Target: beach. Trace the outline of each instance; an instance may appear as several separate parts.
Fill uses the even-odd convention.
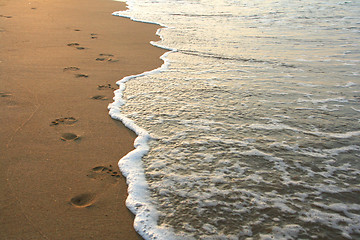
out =
[[[0,0],[0,181],[0,239],[142,239],[133,228],[134,217],[126,207],[127,185],[117,166],[119,159],[133,149],[133,142],[136,137],[135,133],[129,130],[120,122],[109,118],[107,106],[111,103],[117,80],[129,75],[137,74],[157,68],[162,64],[160,57],[165,51],[148,43],[159,39],[155,34],[159,26],[137,22],[110,15],[114,11],[126,9],[126,4],[109,0],[61,0],[48,1],[16,0]]]
[[[127,0],[125,4],[115,0],[0,0],[0,239],[250,239],[360,239],[360,144],[360,84],[359,80],[360,58],[360,3],[356,1],[319,0],[269,1],[254,0],[240,1],[219,0],[215,1]]]

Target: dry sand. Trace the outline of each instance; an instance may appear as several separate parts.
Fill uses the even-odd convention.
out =
[[[154,35],[159,26],[135,22],[110,15],[113,11],[125,9],[125,4],[107,0],[0,0],[0,239],[140,239],[139,235],[133,230],[133,216],[126,208],[124,203],[127,196],[127,186],[117,167],[117,163],[120,158],[133,149],[134,133],[124,127],[121,123],[111,119],[108,114],[107,107],[113,96],[113,88],[117,87],[115,82],[125,76],[139,73],[156,68],[163,62],[158,58],[165,52],[150,45],[149,41],[159,39]]]

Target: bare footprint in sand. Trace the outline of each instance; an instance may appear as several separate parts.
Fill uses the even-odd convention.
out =
[[[67,46],[74,47],[79,50],[83,50],[88,48],[82,47],[81,47],[79,43],[73,42],[75,43],[71,43],[67,44]]]
[[[8,18],[12,18],[12,16],[4,15],[0,15],[0,17],[6,18],[10,19]]]
[[[63,133],[60,139],[63,141],[75,141],[80,139],[80,136],[77,135],[73,133]]]
[[[90,76],[86,74],[75,74],[75,77],[78,78],[87,78]]]
[[[67,46],[74,47],[75,46],[79,46],[81,44],[77,43],[71,43],[67,44]]]
[[[72,66],[70,67],[66,67],[62,70],[65,72],[70,71],[76,71],[80,70],[80,68]]]
[[[13,94],[8,92],[1,92],[0,90],[0,94],[1,104],[4,104],[9,107],[14,106],[18,105],[17,104],[17,102],[13,96]]]
[[[4,92],[0,92],[0,97],[8,97],[12,96],[12,94]]]
[[[99,56],[111,57],[115,56],[112,54],[103,53],[99,54]]]
[[[92,39],[96,39],[99,37],[97,35],[99,34],[93,33],[90,34],[91,38]]]
[[[108,89],[112,90],[116,90],[117,89],[111,86],[113,85],[109,84],[105,84],[107,85],[99,85],[97,86],[98,90],[108,90]]]
[[[97,100],[107,100],[109,99],[105,96],[101,95],[98,95],[94,96],[90,99]]]
[[[16,106],[18,104],[15,98],[12,93],[8,92],[1,92],[0,90],[0,94],[1,104],[4,104],[9,107]]]
[[[115,56],[111,54],[106,54],[102,53],[101,55],[100,53],[98,58],[96,58],[96,61],[109,62],[118,62],[119,60],[113,57]]]
[[[71,198],[70,202],[73,206],[81,208],[86,208],[92,206],[95,201],[95,199],[96,195],[91,193],[85,193],[76,196],[72,198]]]
[[[61,124],[67,125],[71,125],[75,124],[78,120],[76,118],[72,117],[61,117],[63,118],[58,118],[51,122],[50,126],[53,126]]]
[[[73,66],[69,67],[66,67],[62,70],[65,72],[75,72],[80,70],[80,68]],[[81,73],[79,74],[75,74],[75,77],[78,78],[88,78],[89,76],[89,75]]]
[[[121,176],[118,170],[113,170],[112,164],[107,167],[108,166],[97,166],[91,169],[90,173],[87,175],[90,179],[91,178],[103,181],[109,181],[114,183],[118,182],[117,181]]]

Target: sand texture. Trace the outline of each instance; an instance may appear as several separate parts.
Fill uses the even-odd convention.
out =
[[[140,239],[133,227],[133,216],[125,206],[127,191],[126,183],[117,166],[119,159],[133,149],[134,133],[126,128],[119,122],[111,119],[108,114],[107,106],[112,100],[116,81],[125,76],[139,73],[159,67],[163,62],[158,58],[165,52],[150,45],[149,41],[159,39],[154,35],[159,26],[135,22],[110,15],[113,11],[125,9],[125,4],[108,0],[0,0],[0,239]]]

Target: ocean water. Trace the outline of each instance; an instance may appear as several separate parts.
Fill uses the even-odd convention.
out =
[[[129,195],[127,206],[136,214],[135,229],[146,239],[360,239],[360,5],[360,1],[316,0],[128,0],[129,11],[113,13],[138,21],[158,23],[163,27],[157,32],[163,40],[151,44],[171,50],[162,57],[164,64],[161,68],[140,75],[126,77],[118,82],[120,89],[115,92],[114,103],[109,106],[111,116],[122,121],[139,135],[135,143],[136,149],[120,160],[119,165],[129,184]]]

